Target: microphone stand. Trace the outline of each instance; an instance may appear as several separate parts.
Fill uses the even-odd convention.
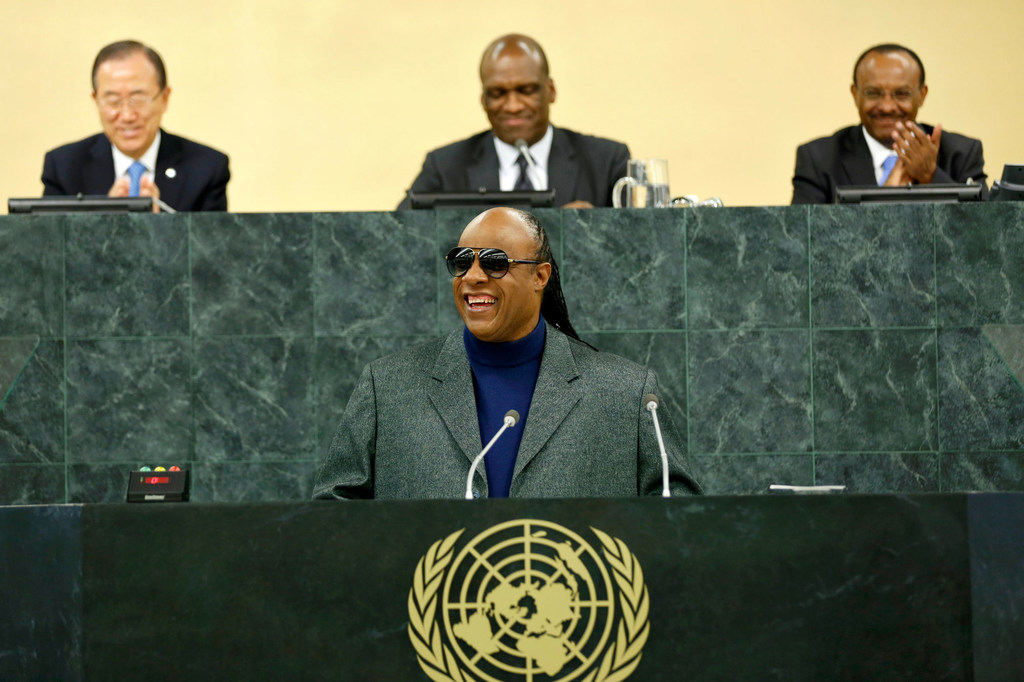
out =
[[[467,479],[466,484],[465,499],[469,500],[473,499],[472,488],[473,477],[479,464],[501,435],[509,428],[514,426],[519,421],[519,414],[514,410],[510,410],[505,414],[502,426],[473,461]]]
[[[662,496],[666,498],[671,497],[669,486],[668,462],[667,453],[665,448],[657,414],[658,404],[658,397],[652,394],[648,394],[643,398],[646,409],[650,412],[652,416],[662,461],[662,469],[663,487]]]

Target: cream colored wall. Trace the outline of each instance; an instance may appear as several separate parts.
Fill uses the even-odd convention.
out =
[[[1024,94],[1018,69],[1024,5],[1020,0],[892,1],[723,0],[719,2],[554,0],[502,3],[473,0],[345,2],[341,0],[177,0],[171,3],[51,0],[5,0],[0,6],[0,42],[4,54],[0,196],[35,196],[41,193],[40,172],[45,150],[99,131],[96,111],[90,98],[89,69],[98,48],[128,36],[153,45],[165,58],[173,91],[163,127],[228,152],[234,174],[228,196],[232,211],[390,210],[399,201],[428,150],[485,128],[476,73],[479,54],[490,39],[510,30],[532,34],[546,47],[558,91],[551,118],[557,124],[627,142],[635,156],[660,156],[669,159],[673,194],[720,195],[727,205],[788,204],[795,146],[857,120],[848,88],[853,59],[869,44],[901,41],[918,51],[926,66],[931,91],[919,118],[983,139],[989,176],[999,177],[1004,163],[1024,163],[1024,137],[1018,129]]]

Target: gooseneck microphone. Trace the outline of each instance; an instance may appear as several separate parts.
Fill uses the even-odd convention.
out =
[[[535,163],[529,151],[529,146],[524,139],[521,138],[514,141],[514,145],[520,152],[535,175],[539,172]]]
[[[509,410],[504,417],[502,426],[473,461],[467,477],[466,486],[465,499],[469,500],[473,499],[472,488],[473,477],[479,464],[498,439],[507,429],[516,425],[521,417],[516,410]]]
[[[667,498],[671,496],[669,486],[668,459],[661,432],[657,412],[659,401],[657,396],[653,394],[647,394],[642,398],[642,402],[645,408],[651,413],[654,425],[662,462],[662,469],[663,487],[662,496]]]

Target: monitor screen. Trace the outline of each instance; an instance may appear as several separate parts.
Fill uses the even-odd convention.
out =
[[[100,195],[79,195],[75,196],[47,196],[39,198],[9,198],[8,203],[9,214],[57,214],[90,212],[94,213],[115,214],[133,212],[152,212],[153,202],[152,197],[111,197]]]
[[[974,184],[935,184],[925,185],[895,186],[841,186],[836,188],[836,204],[929,202],[950,203],[972,201],[980,201],[982,197],[982,186]]]
[[[482,210],[498,206],[526,209],[545,208],[554,206],[555,190],[543,191],[514,191],[448,192],[426,193],[412,192],[408,193],[412,209],[472,208]]]

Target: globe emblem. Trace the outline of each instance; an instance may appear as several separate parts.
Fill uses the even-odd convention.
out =
[[[604,562],[594,549],[577,534],[555,523],[537,520],[518,520],[494,526],[471,540],[454,559],[441,592],[441,617],[447,638],[463,669],[483,680],[523,679],[538,682],[549,680],[567,681],[577,679],[592,669],[607,646],[615,621],[615,589]]]

